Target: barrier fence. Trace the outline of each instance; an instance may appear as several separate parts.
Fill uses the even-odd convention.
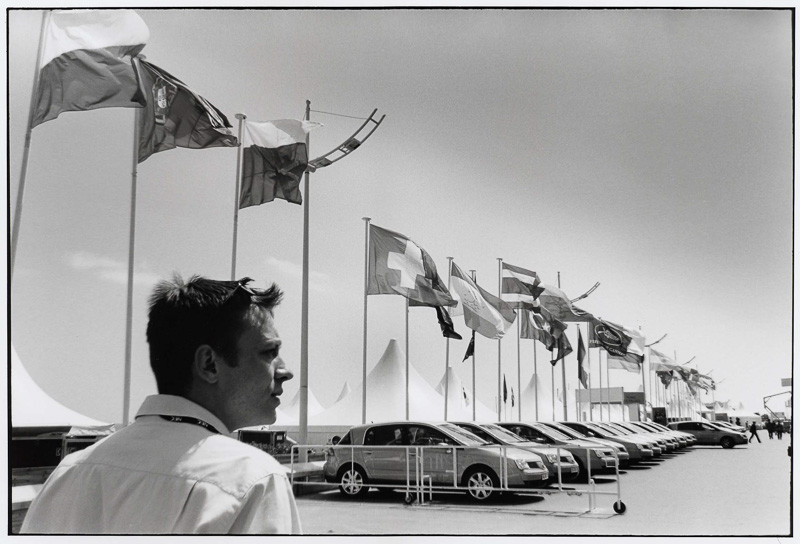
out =
[[[516,477],[518,469],[513,476],[509,474],[510,462],[507,449],[525,449],[503,445],[459,446],[447,445],[390,445],[382,446],[366,445],[315,445],[293,444],[291,459],[291,484],[300,486],[309,485],[320,486],[321,482],[310,482],[295,478],[295,449],[319,449],[326,450],[326,462],[333,452],[341,451],[348,454],[349,459],[336,465],[335,481],[323,483],[334,488],[341,486],[352,496],[372,488],[405,491],[406,504],[424,505],[433,500],[433,493],[467,493],[476,498],[484,498],[494,492],[512,492],[519,495],[542,496],[559,494],[588,497],[588,508],[575,513],[588,513],[597,509],[597,496],[614,496],[613,510],[619,514],[625,513],[626,506],[622,501],[618,454],[613,450],[616,483],[614,491],[599,490],[592,474],[591,461],[594,449],[586,448],[586,485],[571,481],[565,488],[561,470],[564,466],[564,453],[576,451],[554,446],[558,460],[554,463],[556,479],[546,487],[533,488],[511,484],[523,479]],[[488,467],[498,481],[477,480],[464,482],[465,474],[474,466]],[[383,464],[381,478],[370,478],[362,465],[370,464],[367,459],[371,457],[373,465]],[[447,469],[442,461],[449,456]],[[403,463],[404,458],[405,474],[400,474]],[[380,453],[379,460],[375,460],[375,453]],[[426,451],[429,461],[426,467]],[[494,456],[493,462],[486,460]],[[495,451],[497,455],[486,454]],[[396,459],[390,456],[396,452]]]

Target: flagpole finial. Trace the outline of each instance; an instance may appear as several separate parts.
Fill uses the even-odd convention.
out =
[[[369,222],[372,219],[369,217],[362,217],[362,220]]]
[[[235,116],[235,118],[239,120],[243,120],[247,118],[248,117],[244,114],[240,113],[236,113]]]

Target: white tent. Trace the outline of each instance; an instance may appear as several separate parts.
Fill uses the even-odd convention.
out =
[[[345,381],[343,388],[336,400],[337,403],[341,400],[351,392],[351,389],[348,381]]]
[[[533,374],[530,380],[520,396],[522,404],[522,421],[533,421],[537,419],[537,394],[538,396],[538,420],[545,421],[552,421],[553,417],[552,401],[553,397],[549,377],[544,384],[542,379],[537,379],[537,375]],[[557,401],[556,408],[556,414],[561,406]]]
[[[275,425],[295,425],[299,423],[300,409],[300,391],[298,390],[290,402],[276,411],[277,416]],[[308,416],[309,418],[324,411],[324,409],[315,396],[310,388],[308,390]]]
[[[405,357],[396,340],[391,338],[383,355],[367,376],[367,405],[366,418],[367,422],[405,420],[406,397],[405,392]],[[422,377],[412,364],[409,364],[409,418],[415,420],[442,420],[444,398]],[[309,425],[356,425],[362,422],[362,397],[363,385],[359,384],[346,396],[321,413],[309,418]]]
[[[90,427],[108,427],[109,424],[83,415],[63,405],[55,400],[38,386],[24,367],[13,345],[11,345],[11,405],[12,427],[71,427],[75,426]]]
[[[454,368],[451,365],[449,375],[449,384],[447,388],[448,400],[448,415],[447,419],[450,421],[473,421],[473,400],[471,392],[464,385]],[[475,407],[475,419],[481,422],[497,420],[497,414],[478,401]],[[445,391],[445,381],[448,373],[445,373],[436,388],[437,392],[444,397]],[[444,415],[442,405],[441,412],[441,419]]]

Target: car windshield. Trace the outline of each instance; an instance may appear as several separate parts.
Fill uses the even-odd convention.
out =
[[[456,425],[448,423],[440,424],[441,428],[446,430],[457,437],[457,439],[467,446],[472,446],[488,444],[489,442],[483,440],[474,434]]]
[[[504,428],[497,425],[491,424],[480,425],[488,431],[489,431],[495,436],[505,442],[514,443],[521,442],[525,442],[526,440],[514,433]]]
[[[569,441],[573,439],[559,431],[542,424],[534,424],[533,427],[544,435],[554,440]]]
[[[633,434],[625,429],[621,428],[608,424],[598,424],[604,429],[606,429],[613,433],[616,433],[617,436],[621,436]]]
[[[587,436],[571,428],[561,424],[557,423],[552,423],[547,425],[552,427],[571,438],[576,439],[582,439]]]
[[[585,424],[587,428],[597,434],[601,437],[616,436],[616,434],[614,434],[610,431],[597,425],[591,424]]]

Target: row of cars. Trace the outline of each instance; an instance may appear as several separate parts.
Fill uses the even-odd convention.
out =
[[[336,483],[343,494],[349,497],[362,497],[372,486],[384,491],[416,484],[424,475],[424,483],[438,489],[456,488],[465,490],[469,496],[478,501],[487,500],[501,488],[522,490],[581,480],[587,481],[591,475],[607,473],[695,444],[696,439],[693,435],[650,422],[506,422],[496,423],[399,421],[355,426],[336,444],[327,450],[323,471],[326,481]]]

